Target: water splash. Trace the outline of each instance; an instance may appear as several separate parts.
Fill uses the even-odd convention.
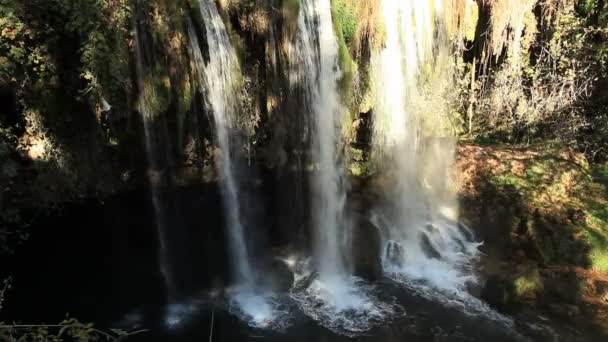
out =
[[[395,240],[385,239],[382,257],[382,264],[385,271],[390,276],[403,275],[415,281],[425,281],[441,289],[466,292],[467,285],[477,283],[477,278],[474,273],[474,265],[479,257],[478,247],[482,244],[470,240],[472,234],[465,225],[453,223],[447,220],[438,220],[433,223],[427,223],[424,229],[418,231],[418,240],[408,244]]]
[[[358,277],[352,276],[347,278],[341,277],[330,277],[320,278],[312,269],[310,259],[297,262],[294,268],[295,275],[294,284],[290,292],[291,297],[305,314],[323,326],[337,334],[354,337],[365,333],[374,327],[386,323],[397,316],[404,314],[403,309],[395,303],[395,298],[381,300],[377,289]]]

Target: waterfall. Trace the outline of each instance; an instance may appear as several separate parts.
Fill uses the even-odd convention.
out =
[[[159,113],[155,112],[153,102],[155,89],[150,83],[150,69],[146,64],[146,60],[150,60],[150,53],[147,48],[144,39],[140,36],[139,7],[138,5],[132,18],[132,26],[135,45],[135,62],[137,83],[139,94],[137,105],[137,109],[142,116],[145,138],[146,155],[148,162],[148,176],[150,183],[152,201],[155,214],[155,220],[159,242],[159,256],[160,270],[170,299],[174,298],[177,294],[173,270],[171,265],[167,231],[167,220],[168,220],[163,192],[164,180],[166,169],[164,165],[169,158],[167,149],[162,142],[167,140],[166,131],[162,129],[158,130],[158,123]]]
[[[205,63],[193,26],[189,24],[189,34],[195,55],[195,63],[202,68],[199,73],[200,82],[206,89],[207,100],[214,119],[216,139],[221,152],[219,163],[219,170],[221,177],[221,186],[229,234],[229,238],[232,266],[235,271],[236,283],[242,285],[251,285],[254,280],[253,270],[249,260],[243,225],[241,221],[238,185],[235,175],[236,170],[233,163],[238,146],[237,138],[231,131],[235,129],[234,124],[237,113],[238,94],[235,79],[239,70],[238,61],[221,17],[213,1],[209,0],[200,0],[201,13],[205,26],[210,59]]]
[[[235,305],[234,313],[249,321],[252,326],[265,327],[275,323],[280,316],[273,304],[273,297],[259,284],[249,257],[244,228],[241,216],[237,167],[237,153],[240,146],[236,124],[239,97],[237,80],[240,72],[237,56],[232,46],[225,26],[213,0],[199,0],[200,11],[205,29],[208,48],[208,60],[205,60],[192,22],[188,22],[188,30],[195,68],[201,86],[206,90],[207,104],[213,116],[217,143],[221,151],[218,166],[221,178],[220,182],[228,232],[228,248],[234,273],[235,286],[232,298]]]
[[[315,255],[318,262],[320,278],[327,280],[337,277],[347,277],[347,272],[343,254],[344,250],[340,240],[344,234],[345,224],[343,215],[345,195],[343,187],[342,166],[337,162],[338,127],[339,119],[343,110],[337,90],[337,82],[340,76],[338,64],[338,47],[333,27],[330,0],[307,0],[302,2],[298,25],[299,32],[298,47],[300,55],[300,66],[303,70],[305,91],[313,116],[312,139],[312,150],[313,158],[318,165],[311,178],[313,190],[313,222],[315,230]]]
[[[443,31],[444,10],[443,1],[383,0],[382,9],[386,26],[386,45],[377,58],[378,107],[374,131],[374,142],[376,153],[384,159],[385,176],[390,177],[392,186],[387,192],[386,203],[381,210],[383,218],[378,224],[383,234],[384,246],[382,256],[384,269],[389,275],[397,278],[424,282],[436,287],[464,293],[468,282],[475,280],[472,270],[472,261],[476,258],[478,244],[472,241],[472,233],[463,225],[458,223],[456,195],[450,190],[449,173],[455,150],[454,140],[436,128],[447,113],[447,105],[442,107],[430,93],[448,90],[451,75],[449,71],[451,61],[447,58],[449,47]]]
[[[314,250],[313,267],[316,272],[308,270],[308,273],[296,275],[296,283],[293,297],[307,315],[318,320],[328,328],[347,335],[366,331],[375,323],[381,320],[392,311],[392,307],[379,302],[370,294],[371,289],[349,272],[347,262],[347,248],[345,240],[348,235],[344,211],[345,193],[343,175],[344,166],[340,161],[338,149],[339,121],[344,110],[339,98],[337,83],[341,76],[338,61],[338,43],[335,35],[330,0],[302,0],[298,20],[298,35],[295,43],[290,52],[290,59],[295,67],[290,74],[290,83],[302,88],[305,114],[311,114],[311,154],[315,166],[310,178],[312,190],[312,211],[314,230]]]

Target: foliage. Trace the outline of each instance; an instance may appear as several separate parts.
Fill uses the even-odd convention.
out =
[[[532,267],[516,278],[513,283],[513,287],[516,295],[523,298],[530,297],[534,297],[538,291],[542,290],[543,285],[541,279],[539,271],[537,267]]]
[[[47,80],[50,72],[55,68],[50,57],[47,44],[37,44],[41,40],[51,40],[47,37],[41,37],[36,28],[30,26],[19,13],[19,9],[15,1],[9,0],[0,0],[0,83],[7,84],[15,83],[22,79],[26,79],[31,82],[35,82],[38,80]],[[45,31],[50,30],[49,24],[40,24]]]
[[[68,318],[56,325],[28,325],[6,324],[0,322],[0,339],[4,341],[29,341],[52,342],[75,341],[89,342],[100,341],[117,342],[126,340],[129,337],[144,332],[142,331],[129,332],[117,329],[113,329],[109,332],[96,329],[92,323],[83,323],[74,318]]]
[[[349,17],[340,18],[338,14],[341,10],[345,13],[350,11],[345,8],[346,3],[340,0],[336,1],[332,1],[332,15],[334,19],[333,23],[336,34],[336,38],[338,42],[338,54],[342,75],[339,85],[344,102],[350,106],[352,98],[351,95],[352,88],[353,74],[356,67],[354,63],[346,40],[347,34],[351,34],[350,38],[352,39],[352,32],[348,31],[352,28],[353,23]]]
[[[84,341],[100,341],[117,342],[125,340],[128,337],[145,332],[145,330],[134,331],[130,332],[118,329],[112,329],[108,332],[102,330],[96,329],[92,323],[83,323],[66,315],[66,319],[58,324],[51,325],[41,324],[34,325],[16,324],[7,324],[0,321],[0,340],[5,341],[38,341],[43,342]],[[7,293],[11,288],[11,283],[12,279],[9,277],[0,284],[0,311],[2,311],[4,301]]]
[[[110,144],[111,138],[107,121],[102,117],[102,110],[110,104],[116,114],[127,112],[131,83],[129,64],[129,32],[130,0],[36,0],[26,1],[0,0],[0,91],[10,96],[3,105],[10,107],[0,109],[0,182],[4,185],[0,191],[0,245],[2,253],[11,252],[13,246],[28,237],[26,228],[40,211],[36,210],[23,216],[22,210],[35,207],[43,211],[56,206],[59,201],[70,201],[86,190],[95,191],[94,186],[87,189],[82,185],[86,170],[99,169],[90,162],[99,158],[99,144]],[[86,154],[77,152],[86,149]]]
[[[335,0],[332,2],[334,19],[337,23],[336,25],[341,28],[342,35],[344,39],[346,46],[352,46],[353,40],[358,27],[358,19],[356,16],[356,8],[352,1],[348,0]]]
[[[130,13],[128,0],[86,0],[78,1],[62,0],[19,2],[8,0],[0,0],[0,83],[13,85],[24,91],[36,87],[40,89],[55,85],[65,70],[59,70],[64,64],[60,57],[66,52],[61,50],[63,44],[76,44],[81,64],[79,73],[84,85],[81,94],[90,96],[96,106],[100,105],[101,98],[106,95],[111,103],[120,104],[125,109],[125,91],[129,91],[128,50],[128,20]]]
[[[605,134],[607,126],[606,107],[607,97],[600,92],[607,78],[608,27],[604,21],[608,12],[608,8],[603,1],[573,1],[553,0],[549,1],[517,0],[517,4],[503,0],[484,0],[481,5],[485,12],[489,14],[488,35],[475,37],[472,53],[466,53],[468,59],[458,70],[457,79],[466,80],[457,87],[460,99],[459,111],[471,116],[475,113],[472,135],[479,139],[493,136],[506,141],[519,142],[537,139],[558,139],[563,142],[575,145],[595,156],[602,149],[603,139],[595,139]],[[470,71],[475,72],[471,81]]]

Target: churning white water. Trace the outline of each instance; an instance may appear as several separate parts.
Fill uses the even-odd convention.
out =
[[[425,96],[425,82],[434,75],[427,69],[443,67],[440,63],[446,62],[437,57],[448,48],[447,42],[440,39],[443,19],[443,1],[383,0],[383,11],[386,27],[386,44],[378,59],[378,118],[375,124],[375,149],[389,160],[385,165],[387,176],[393,180],[394,187],[388,192],[385,204],[375,219],[382,233],[384,246],[382,253],[383,268],[388,276],[399,281],[416,281],[465,296],[467,284],[476,281],[472,266],[478,255],[478,246],[470,230],[458,222],[456,198],[450,189],[449,170],[454,159],[455,139],[429,135],[424,129],[424,121],[429,119],[424,111],[430,101]],[[444,74],[438,73],[442,77],[448,77]]]
[[[240,215],[239,192],[234,162],[236,151],[238,147],[235,123],[237,115],[238,101],[237,78],[240,72],[238,60],[214,0],[199,0],[208,48],[208,60],[204,59],[193,24],[189,22],[189,36],[199,82],[206,91],[207,103],[214,119],[216,137],[221,153],[218,163],[222,193],[228,229],[229,250],[231,255],[231,264],[235,274],[235,287],[230,291],[232,311],[255,327],[271,327],[273,322],[280,317],[271,297],[264,289],[259,288],[256,277],[249,258],[244,229]]]
[[[294,284],[291,290],[291,296],[305,314],[333,332],[339,334],[353,337],[366,332],[375,326],[385,324],[391,319],[403,313],[403,309],[392,300],[386,301],[380,300],[377,288],[354,276],[346,278],[320,278],[314,270],[310,259],[290,261],[294,264],[291,268],[294,273]]]

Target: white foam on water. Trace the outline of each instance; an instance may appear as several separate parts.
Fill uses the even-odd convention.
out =
[[[409,230],[415,230],[420,238],[415,240],[407,239],[398,241],[389,239],[390,234],[382,234],[384,239],[384,247],[382,257],[382,265],[386,277],[398,283],[410,292],[452,308],[456,308],[467,315],[484,317],[500,323],[509,328],[513,327],[513,320],[497,312],[481,300],[470,294],[468,290],[471,286],[478,285],[479,280],[475,271],[476,264],[481,256],[479,248],[483,243],[475,241],[473,232],[465,225],[445,218],[438,218],[431,222],[427,222],[424,226]],[[391,231],[391,227],[387,227],[388,223],[376,215],[372,217],[372,222],[383,232]],[[425,247],[432,251],[424,251]],[[426,242],[421,244],[423,238]]]
[[[237,288],[229,289],[229,312],[248,324],[251,328],[272,330],[279,331],[284,331],[291,323],[291,314],[286,299],[272,292],[243,287]]]
[[[451,244],[452,248],[447,248],[444,244],[443,249],[436,250],[441,254],[440,258],[431,258],[419,253],[413,253],[415,260],[407,256],[408,250],[403,250],[404,260],[397,264],[384,258],[383,263],[385,276],[398,283],[410,292],[452,308],[456,308],[467,315],[484,317],[500,323],[509,328],[513,327],[513,320],[497,312],[481,300],[468,293],[469,285],[477,285],[479,281],[473,269],[479,255],[478,247],[480,243],[464,240],[455,240],[460,242],[456,244]],[[430,239],[430,244],[437,249],[438,241]]]
[[[423,280],[410,278],[407,274],[401,273],[385,273],[388,278],[398,283],[410,292],[432,301],[438,302],[448,307],[457,309],[467,315],[477,317],[483,317],[502,324],[506,327],[513,328],[513,321],[510,317],[500,314],[480,299],[475,297],[466,291],[445,287],[439,287],[429,282]]]
[[[306,270],[296,274],[293,288],[290,292],[291,296],[303,313],[334,333],[352,337],[364,334],[374,327],[386,323],[395,317],[404,313],[402,308],[394,302],[381,301],[378,297],[376,288],[360,278],[352,276],[346,278],[342,276],[320,278],[312,272]]]
[[[447,219],[438,218],[419,227],[406,229],[415,232],[415,234],[409,234],[400,239],[392,233],[397,230],[389,222],[380,220],[377,214],[372,217],[372,221],[379,228],[383,239],[382,264],[384,271],[391,279],[404,277],[416,281],[422,281],[440,289],[451,291],[466,292],[469,285],[477,284],[478,280],[475,271],[475,266],[481,255],[479,249],[483,242],[474,241],[474,235],[467,226]],[[418,238],[410,238],[412,235]]]

